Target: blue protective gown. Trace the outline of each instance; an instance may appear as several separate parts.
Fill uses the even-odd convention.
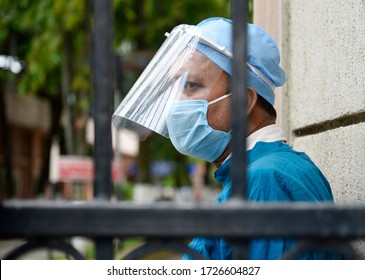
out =
[[[311,201],[316,202],[323,201],[332,202],[333,198],[329,183],[321,172],[309,158],[308,156],[303,153],[295,151],[289,146],[279,141],[275,142],[258,142],[253,149],[247,152],[247,158],[248,164],[247,175],[248,183],[247,192],[248,200],[259,202]],[[295,240],[290,239],[276,238],[267,239],[261,238],[259,239],[254,239],[250,241],[250,259],[278,259],[288,250],[296,244]],[[197,237],[188,245],[193,249],[199,252],[207,259],[231,259],[232,248],[224,238],[211,238]],[[230,197],[231,191],[231,181],[230,172],[231,160],[229,159],[215,171],[215,178],[222,184],[223,189],[217,198],[218,203],[224,202]],[[340,256],[323,251],[311,252],[301,257],[301,259],[336,259]],[[185,254],[184,259],[190,259]],[[237,223],[244,223],[244,221],[237,221]]]

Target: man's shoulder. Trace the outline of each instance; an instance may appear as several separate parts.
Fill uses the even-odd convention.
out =
[[[258,157],[248,165],[248,176],[261,177],[266,179],[271,177],[280,178],[287,181],[290,177],[294,180],[301,179],[311,174],[311,176],[321,176],[322,174],[319,169],[309,157],[304,153],[295,151],[289,147],[284,149],[277,149],[270,152],[265,153]]]
[[[252,193],[263,193],[265,196],[263,200],[270,200],[266,195],[271,195],[276,198],[280,192],[285,198],[281,200],[331,200],[332,196],[329,184],[327,180],[317,166],[303,153],[297,152],[290,148],[274,150],[271,152],[263,153],[248,165],[248,180]]]
[[[305,153],[293,150],[290,146],[284,143],[278,142],[264,143],[266,142],[259,142],[255,147],[249,155],[249,160],[248,169],[256,169],[265,170],[269,171],[274,169],[289,168],[295,168],[296,166],[305,164],[314,165],[314,164]]]

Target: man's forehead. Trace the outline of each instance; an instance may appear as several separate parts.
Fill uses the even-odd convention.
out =
[[[215,65],[213,62],[200,52],[198,51],[194,51],[196,52],[191,53],[187,59],[185,65],[189,66],[190,65],[194,66],[198,65],[202,67],[214,67]]]
[[[178,72],[181,74],[186,72],[187,71],[193,75],[204,75],[208,73],[209,73],[214,76],[214,75],[218,75],[223,71],[209,59],[204,55],[198,51],[194,51],[196,52],[191,53],[184,63],[182,65]]]

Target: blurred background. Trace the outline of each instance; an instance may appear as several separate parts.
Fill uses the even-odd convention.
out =
[[[92,1],[41,0],[37,1],[23,0],[1,0],[0,5],[0,149],[0,199],[10,198],[27,199],[37,198],[79,200],[89,200],[93,198],[93,161],[94,125],[92,111],[92,71],[91,66],[93,23]],[[129,130],[116,130],[113,125],[113,158],[112,173],[114,189],[113,198],[120,200],[169,200],[173,199],[204,200],[213,200],[220,187],[213,183],[211,165],[181,155],[174,149],[169,140],[157,135],[151,135],[147,140],[140,142],[137,134]],[[195,24],[207,17],[214,16],[230,17],[230,0],[180,1],[114,0],[114,40],[115,62],[114,108],[122,100],[164,40],[164,34],[180,23]],[[252,2],[250,5],[252,21]]]
[[[12,198],[25,199],[69,200],[78,203],[93,199],[93,166],[94,138],[92,73],[93,1],[39,0],[0,0],[0,200]],[[331,185],[336,203],[364,204],[365,200],[365,99],[364,95],[365,81],[365,6],[363,0],[344,1],[338,0],[249,0],[249,21],[257,23],[271,34],[281,50],[283,67],[286,71],[286,85],[276,91],[277,122],[284,127],[290,144],[297,150],[306,152],[325,174]],[[113,200],[154,201],[168,200],[191,201],[213,201],[220,188],[213,180],[214,166],[178,154],[168,139],[154,133],[142,143],[134,132],[127,130],[116,131],[113,127]],[[114,108],[118,105],[152,57],[165,38],[164,34],[180,23],[196,24],[205,18],[213,16],[230,17],[230,0],[113,0],[114,53],[115,59]],[[116,241],[116,248],[134,247],[140,240]],[[86,257],[93,258],[93,253],[78,238],[74,242],[76,249],[83,246]],[[365,259],[365,241],[357,241],[355,246]],[[0,258],[2,249],[20,244],[16,240],[14,244],[0,244]]]

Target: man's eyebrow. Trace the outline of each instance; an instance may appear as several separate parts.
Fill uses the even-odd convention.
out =
[[[193,73],[189,73],[188,78],[187,76],[187,80],[192,80],[197,81],[201,80],[201,79],[200,75],[195,74]]]
[[[186,80],[187,81],[192,81],[192,80],[197,82],[201,82],[202,78],[200,74],[198,73],[193,73],[185,71],[183,72],[178,72],[173,76],[172,80],[175,81],[177,80],[183,75],[187,73],[187,77]]]

